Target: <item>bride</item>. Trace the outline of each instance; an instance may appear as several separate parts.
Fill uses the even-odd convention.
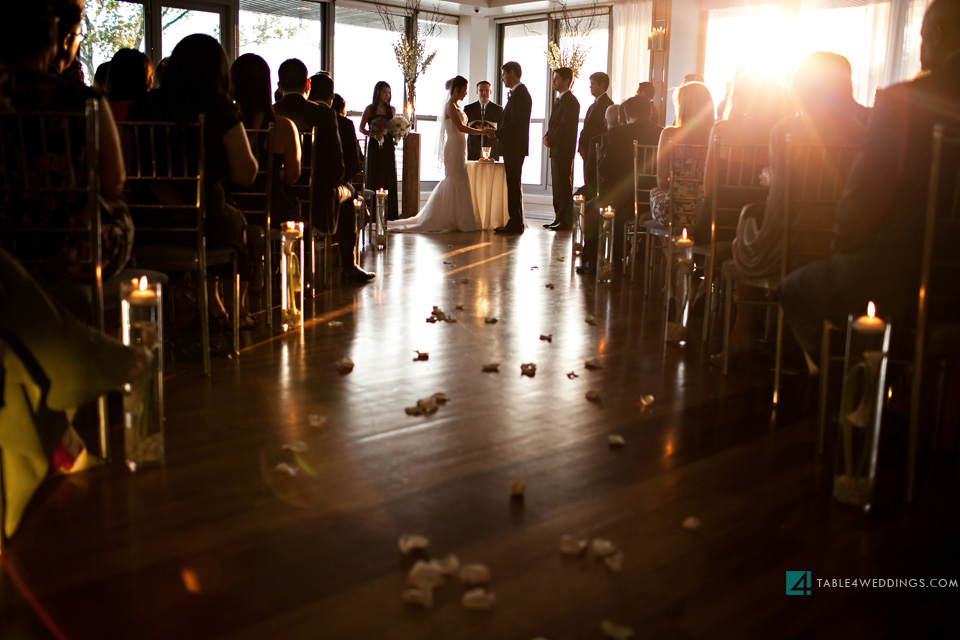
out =
[[[482,134],[483,130],[466,126],[466,117],[458,103],[466,97],[469,82],[463,77],[458,76],[446,82],[447,95],[440,119],[440,133],[438,149],[444,168],[444,178],[435,188],[421,211],[415,217],[389,222],[390,232],[421,232],[477,231],[479,226],[466,167],[466,134]]]

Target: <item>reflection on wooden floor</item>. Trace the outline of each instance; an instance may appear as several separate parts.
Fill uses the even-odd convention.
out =
[[[830,497],[832,462],[814,460],[816,382],[791,379],[775,424],[769,410],[771,377],[761,368],[719,376],[699,343],[664,348],[659,304],[625,281],[602,287],[573,274],[568,235],[536,229],[514,238],[486,233],[391,237],[389,252],[364,254],[364,266],[381,274],[367,286],[334,288],[312,300],[314,316],[301,331],[255,340],[236,358],[218,360],[209,380],[194,366],[178,367],[168,382],[167,466],[131,476],[119,464],[48,483],[1,562],[0,637],[147,638],[515,639],[599,639],[604,617],[636,629],[638,638],[854,637],[923,637],[954,629],[957,589],[814,589],[811,597],[785,597],[785,570],[810,570],[816,578],[958,578],[956,490],[949,482],[932,483],[913,510],[902,509],[900,451],[883,451],[879,506],[868,517],[838,505]],[[493,612],[464,611],[459,602],[465,587],[455,582],[439,588],[432,611],[404,605],[400,598],[412,559],[398,554],[397,537],[405,532],[428,535],[433,558],[449,554],[490,566],[497,603]],[[611,539],[624,553],[624,572],[615,575],[591,556],[560,556],[557,543],[565,533]],[[433,416],[408,416],[403,409],[439,391],[451,397]],[[458,322],[425,323],[435,304]],[[345,355],[356,363],[352,373],[340,375],[333,363]],[[527,483],[523,502],[509,499],[514,479]],[[609,448],[606,436],[617,433],[626,440],[623,449]],[[521,363],[536,363],[536,377],[521,376]],[[694,532],[680,525],[690,515],[703,522]],[[294,477],[274,470],[282,461],[298,470]],[[297,455],[282,446],[299,441],[309,448]],[[586,370],[584,361],[598,356],[603,369]],[[500,373],[483,373],[482,365],[497,362]],[[649,409],[639,403],[645,393],[657,398]],[[429,361],[414,361],[416,350],[429,353]],[[598,391],[600,402],[586,400],[587,390]]]

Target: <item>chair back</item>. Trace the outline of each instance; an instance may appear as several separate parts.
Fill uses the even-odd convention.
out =
[[[258,170],[254,182],[249,185],[238,185],[231,183],[229,193],[233,201],[243,213],[244,217],[249,223],[262,227],[268,234],[271,227],[272,202],[274,171],[274,123],[271,122],[266,129],[246,129],[251,149],[258,162]]]
[[[769,164],[769,146],[765,144],[761,145],[747,145],[722,142],[715,133],[712,147],[711,216],[711,253],[715,252],[717,239],[730,239],[735,237],[741,211],[745,205],[765,202],[769,188],[761,183],[761,173]]]
[[[634,200],[636,220],[641,221],[650,210],[650,190],[657,186],[657,159],[658,145],[641,145],[634,141],[634,189],[635,195]]]
[[[782,227],[782,242],[781,279],[798,267],[830,255],[834,231],[835,211],[854,161],[859,152],[859,146],[829,146],[795,142],[788,133],[786,140],[785,172],[787,177],[784,188],[784,223]]]
[[[40,280],[70,280],[90,286],[93,325],[102,330],[104,326],[103,305],[101,227],[99,212],[100,175],[99,159],[98,100],[87,99],[84,111],[69,112],[0,111],[0,244]]]
[[[201,113],[198,122],[190,123],[152,121],[126,121],[118,124],[121,143],[124,149],[128,202],[136,226],[138,251],[146,238],[153,242],[182,245],[190,241],[194,242],[201,271],[206,269],[206,250],[204,236],[206,212],[204,117]]]
[[[670,186],[669,191],[669,238],[680,236],[679,230],[684,227],[692,229],[696,213],[704,197],[704,176],[707,154],[707,145],[678,144],[671,147],[668,157]]]

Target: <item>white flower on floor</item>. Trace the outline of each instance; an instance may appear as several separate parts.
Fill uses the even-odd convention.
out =
[[[463,608],[470,610],[480,611],[493,609],[496,599],[494,594],[485,590],[484,588],[479,587],[464,593],[461,601]]]
[[[278,463],[274,469],[275,472],[285,473],[292,477],[297,475],[298,469],[289,464],[285,462]]]
[[[487,583],[490,579],[490,569],[485,565],[477,563],[462,565],[464,566],[460,569],[459,576],[461,582],[468,585],[473,586]]]
[[[402,534],[398,540],[398,546],[401,553],[405,555],[416,549],[422,550],[427,548],[429,545],[429,539],[424,536],[417,534]]]
[[[338,370],[341,374],[345,374],[349,373],[353,370],[355,365],[353,361],[346,357],[343,357],[335,363]]]
[[[615,448],[623,447],[625,444],[625,440],[621,435],[617,434],[612,434],[608,436],[608,446]]]
[[[583,552],[589,542],[588,538],[581,538],[569,534],[565,534],[561,537],[559,549],[561,554],[568,555],[578,555]]]
[[[691,530],[698,530],[702,525],[700,519],[694,516],[689,516],[683,521],[682,525],[684,529]]]
[[[627,640],[635,635],[632,628],[617,624],[608,619],[601,620],[600,627],[601,631],[605,636],[614,640]]]

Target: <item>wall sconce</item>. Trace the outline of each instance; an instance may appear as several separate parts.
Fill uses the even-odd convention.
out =
[[[648,37],[648,50],[655,51],[663,51],[664,47],[664,42],[666,29],[662,26],[657,26],[651,30],[650,34]]]

